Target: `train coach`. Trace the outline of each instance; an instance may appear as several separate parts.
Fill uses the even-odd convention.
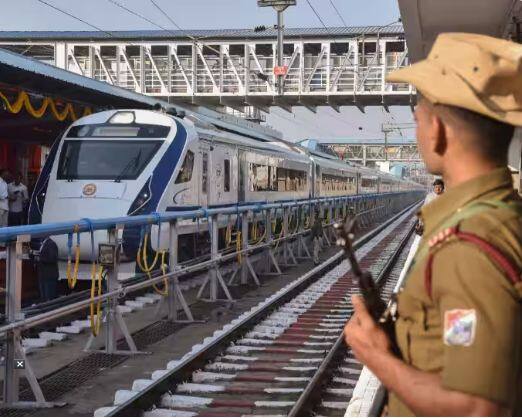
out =
[[[218,207],[257,202],[274,202],[324,197],[409,190],[416,185],[390,175],[315,154],[300,146],[279,140],[269,141],[218,127],[195,116],[178,117],[161,111],[137,110],[110,110],[83,117],[72,124],[54,145],[38,181],[30,203],[29,223],[55,222],[88,218],[103,218]],[[90,239],[81,239],[80,258],[87,261],[92,255]],[[61,256],[65,258],[70,247],[66,237],[56,237]],[[138,236],[123,232],[124,246],[140,240]],[[96,241],[106,241],[106,236],[101,230],[95,233]],[[166,235],[160,241],[168,240]]]

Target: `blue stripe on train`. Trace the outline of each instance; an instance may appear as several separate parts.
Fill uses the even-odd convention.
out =
[[[156,167],[153,171],[150,185],[151,193],[151,197],[144,207],[140,211],[140,215],[150,214],[157,211],[160,200],[168,186],[177,165],[179,161],[187,140],[187,132],[184,126],[176,120],[177,133],[175,137]],[[123,232],[122,239],[122,246],[124,254],[130,258],[134,258],[138,250],[140,238],[140,227],[126,227]]]
[[[53,164],[56,158],[57,151],[60,143],[63,131],[57,138],[53,144],[43,168],[38,178],[32,195],[30,199],[30,204],[28,212],[28,224],[40,224],[42,221],[42,213],[45,202],[45,195],[41,201],[41,207],[38,208],[38,194],[46,194],[49,180]]]

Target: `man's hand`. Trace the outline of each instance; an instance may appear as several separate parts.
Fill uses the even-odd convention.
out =
[[[375,322],[367,310],[362,297],[358,296],[352,296],[352,301],[354,308],[354,314],[344,329],[345,341],[350,346],[357,359],[370,369],[384,385],[389,390],[397,395],[416,415],[429,416],[498,416],[508,413],[500,405],[483,398],[456,391],[448,390],[442,387],[440,374],[420,371],[406,364],[400,359],[394,356],[390,349],[390,342],[386,334]]]
[[[358,360],[372,369],[375,361],[378,361],[378,354],[387,354],[391,355],[389,338],[386,334],[375,322],[368,311],[361,296],[353,295],[352,300],[354,308],[354,314],[344,328],[345,342],[351,347],[353,352]]]

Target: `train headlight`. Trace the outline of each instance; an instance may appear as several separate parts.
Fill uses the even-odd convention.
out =
[[[121,112],[116,112],[108,121],[108,123],[115,124],[131,124],[135,122],[135,114],[134,112],[126,111],[119,111]]]
[[[148,193],[143,193],[143,194],[139,196],[136,200],[136,206],[139,207],[143,206],[143,204],[145,204],[149,196]]]
[[[148,208],[149,209],[147,204],[151,198],[151,194],[150,184],[152,177],[152,175],[146,182],[136,197],[129,210],[127,215],[139,215],[147,213]]]

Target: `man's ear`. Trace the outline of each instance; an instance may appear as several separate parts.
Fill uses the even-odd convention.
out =
[[[440,116],[435,113],[431,115],[432,133],[432,138],[431,136],[432,144],[432,151],[440,156],[444,156],[446,152],[448,144],[447,125],[443,121]]]

